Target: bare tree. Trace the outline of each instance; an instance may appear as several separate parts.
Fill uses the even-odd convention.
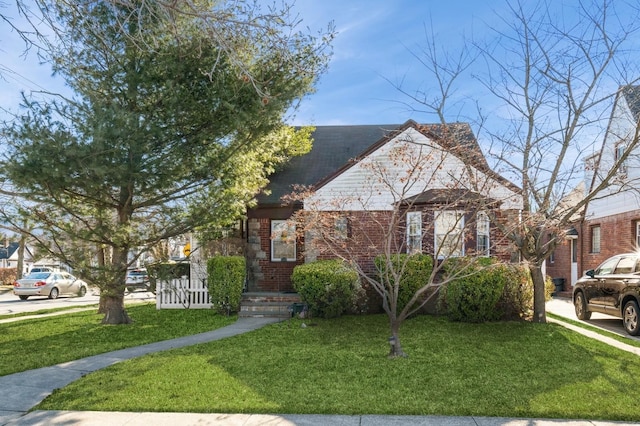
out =
[[[468,268],[462,267],[446,276],[441,275],[447,259],[465,254],[471,257],[488,255],[489,248],[478,250],[476,244],[477,220],[484,212],[492,211],[492,217],[507,222],[506,209],[519,207],[517,189],[472,160],[466,152],[455,148],[460,145],[469,146],[469,127],[459,123],[445,127],[439,125],[410,127],[393,136],[382,146],[361,160],[342,176],[349,185],[339,185],[340,178],[329,184],[297,195],[303,200],[304,208],[297,215],[298,228],[304,232],[307,259],[338,258],[345,260],[356,270],[361,278],[382,300],[382,307],[389,318],[391,335],[389,357],[406,356],[400,341],[400,327],[404,320],[418,311],[434,296],[438,287],[465,274]],[[424,252],[433,256],[433,268],[429,276],[422,277],[421,283],[407,294],[401,287],[413,256],[398,256]],[[495,232],[494,255],[502,241]],[[501,210],[494,204],[495,199],[505,200]]]
[[[416,108],[433,114],[444,120],[459,116],[459,111],[444,110],[446,97],[452,98],[451,80],[457,88],[469,70],[483,90],[465,100],[492,112],[484,115],[481,108],[477,109],[479,128],[484,129],[489,154],[493,156],[495,169],[521,186],[523,206],[518,224],[502,231],[516,246],[522,259],[527,262],[534,284],[534,322],[546,322],[544,262],[564,239],[570,225],[589,203],[613,185],[620,188],[638,185],[630,180],[620,184],[618,170],[639,144],[639,128],[627,135],[625,148],[612,164],[602,165],[599,156],[612,105],[623,89],[636,83],[639,77],[637,36],[640,29],[639,9],[630,4],[608,0],[584,0],[569,3],[542,0],[534,3],[518,1],[505,2],[509,14],[500,16],[489,30],[494,37],[489,42],[466,44],[460,49],[465,52],[472,48],[475,53],[459,55],[457,61],[443,60],[432,35],[426,39],[428,48],[416,54],[438,84],[433,90],[442,97],[434,99],[421,95],[426,92],[402,89]],[[571,205],[561,203],[584,178],[586,157],[590,157],[589,175],[599,177],[587,183],[585,195]]]

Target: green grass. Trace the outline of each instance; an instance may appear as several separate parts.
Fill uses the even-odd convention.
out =
[[[39,310],[35,311],[23,312],[11,314],[0,315],[0,320],[22,317],[29,316],[34,316],[45,315],[55,313],[59,313],[73,309],[97,309],[99,305],[95,304],[96,305],[84,305],[71,308],[67,307],[46,309]]]
[[[236,319],[217,315],[211,310],[156,310],[155,304],[136,304],[127,306],[127,311],[135,323],[127,325],[109,326],[100,324],[104,314],[98,314],[96,309],[57,316],[28,319],[10,323],[0,324],[0,365],[0,376],[27,370],[56,364],[111,351],[211,330],[232,323]]]
[[[583,321],[572,320],[572,319],[550,313],[546,313],[547,317],[556,319],[585,329],[608,337],[631,346],[640,347],[640,341],[624,336],[603,329],[598,327],[593,326]]]
[[[302,328],[299,320],[275,324],[250,333],[214,342],[159,353],[123,362],[91,374],[54,393],[39,405],[36,409],[75,410],[200,412],[446,415],[600,419],[640,421],[640,408],[635,390],[640,386],[640,363],[638,357],[585,337],[558,325],[521,322],[475,324],[453,323],[441,318],[423,316],[407,321],[402,328],[403,346],[409,358],[388,360],[388,322],[385,316],[362,316],[327,320],[314,320],[315,326]]]

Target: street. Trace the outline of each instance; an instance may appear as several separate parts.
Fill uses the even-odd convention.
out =
[[[86,296],[82,297],[70,297],[60,296],[59,298],[51,300],[46,297],[40,297],[34,296],[25,301],[21,300],[13,294],[9,287],[2,287],[0,290],[0,315],[8,315],[27,312],[32,312],[49,309],[66,308],[74,308],[89,305],[97,305],[99,302],[99,296],[96,289],[90,289]],[[155,294],[142,291],[136,291],[125,296],[125,300],[147,301],[151,302],[155,300]]]

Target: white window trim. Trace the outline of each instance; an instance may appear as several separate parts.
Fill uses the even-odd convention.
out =
[[[271,248],[271,261],[273,262],[296,261],[296,241],[295,224],[286,220],[271,220]],[[293,249],[293,257],[274,257],[274,244],[278,243],[291,244]]]
[[[490,256],[490,223],[489,216],[484,212],[478,212],[476,218],[476,249],[480,255],[485,256]],[[480,237],[486,237],[486,247],[481,252],[478,246],[479,240],[480,242]]]
[[[406,217],[406,239],[407,253],[411,254],[418,253],[422,253],[422,212],[418,211],[407,212]]]
[[[595,225],[593,226],[592,226],[590,231],[591,243],[591,253],[600,253],[601,251],[601,229],[600,225]],[[594,238],[596,233],[593,231],[598,230],[597,235],[597,248],[595,244],[596,238]]]
[[[443,259],[449,257],[457,257],[464,256],[465,252],[464,239],[464,212],[456,210],[445,210],[436,213],[434,217],[434,251],[437,255],[438,259]],[[441,252],[440,248],[438,244],[439,236],[443,236],[444,238],[451,237],[455,238],[457,241],[457,249],[452,252]],[[445,232],[439,233],[438,226],[438,221],[442,215],[455,215],[455,223],[453,223],[454,228],[449,229]],[[458,232],[454,232],[457,227]]]

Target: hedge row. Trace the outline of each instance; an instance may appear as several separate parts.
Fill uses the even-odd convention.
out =
[[[440,313],[455,321],[478,322],[519,319],[527,315],[532,310],[533,296],[533,287],[528,270],[521,265],[501,263],[489,258],[474,259],[468,258],[447,259],[443,267],[443,282],[447,282],[440,290],[438,308]],[[331,318],[358,311],[357,307],[366,305],[365,294],[356,271],[340,260],[323,260],[296,266],[291,277],[294,289],[298,292],[313,316]],[[433,271],[433,259],[427,255],[414,255],[398,254],[389,259],[383,256],[376,257],[374,261],[379,279],[391,290],[399,279],[398,310],[403,309],[416,291],[426,284]],[[245,259],[241,256],[217,256],[208,261],[209,293],[215,309],[226,314],[239,311],[245,273]]]
[[[311,315],[326,318],[338,317],[353,308],[362,292],[358,273],[340,260],[323,260],[296,266],[291,277],[294,289],[300,294],[301,298],[307,305]]]
[[[214,308],[220,313],[228,315],[240,311],[240,305],[245,279],[245,258],[242,256],[216,256],[209,259],[207,263],[208,287],[211,302]]]

